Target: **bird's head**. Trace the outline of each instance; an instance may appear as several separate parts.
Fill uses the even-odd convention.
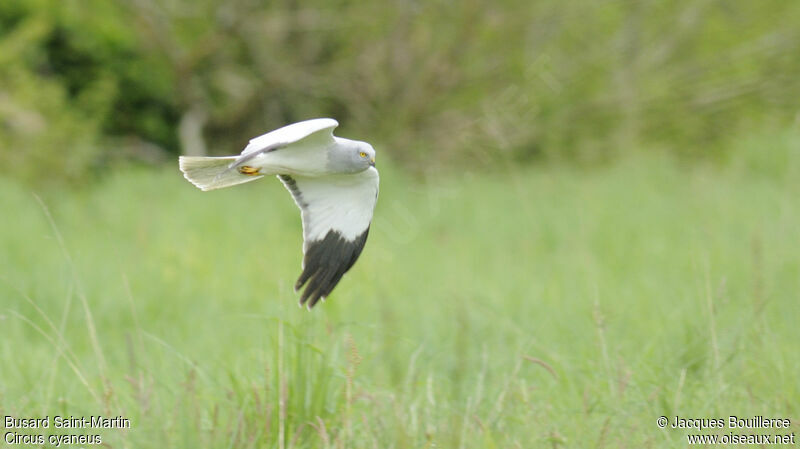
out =
[[[352,174],[361,172],[375,166],[375,150],[371,145],[365,142],[355,141],[346,141],[340,138],[340,142],[345,141],[340,145],[329,152],[328,161],[328,168],[331,172],[340,173]]]
[[[358,146],[357,150],[359,159],[362,161],[361,164],[362,166],[366,161],[367,165],[364,169],[370,166],[375,167],[375,156],[376,156],[374,148],[369,144],[365,142],[357,142]]]

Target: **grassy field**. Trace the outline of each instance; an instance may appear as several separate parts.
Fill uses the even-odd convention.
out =
[[[685,430],[660,430],[655,423],[659,416],[705,417],[756,416],[792,418],[792,432],[800,433],[800,301],[800,156],[796,137],[746,142],[735,160],[714,167],[684,166],[664,157],[635,157],[610,166],[586,171],[559,167],[414,179],[383,165],[381,195],[366,252],[328,300],[310,312],[297,306],[291,287],[300,270],[300,222],[293,202],[277,181],[263,182],[205,194],[184,181],[177,170],[120,172],[83,191],[42,193],[41,198],[9,181],[1,181],[0,290],[0,416],[120,416],[131,419],[132,429],[96,431],[113,448],[373,448],[686,447]]]

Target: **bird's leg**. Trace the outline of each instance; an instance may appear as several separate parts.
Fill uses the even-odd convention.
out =
[[[260,168],[244,165],[239,167],[238,166],[238,170],[241,174],[249,176],[255,176],[260,175]]]

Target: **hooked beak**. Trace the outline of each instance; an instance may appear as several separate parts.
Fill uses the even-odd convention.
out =
[[[375,159],[374,157],[370,159],[370,166],[375,167]]]

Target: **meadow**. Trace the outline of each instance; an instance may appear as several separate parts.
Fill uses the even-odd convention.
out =
[[[301,223],[292,200],[276,180],[203,194],[185,181],[175,167],[118,170],[88,188],[39,191],[0,179],[0,330],[0,414],[19,417],[104,415],[130,418],[131,429],[71,431],[102,434],[103,442],[113,448],[375,448],[686,447],[685,430],[658,429],[657,417],[763,416],[792,418],[792,433],[799,430],[800,253],[800,140],[796,132],[750,139],[725,162],[685,164],[669,155],[637,154],[591,169],[560,165],[412,176],[381,160],[381,194],[365,252],[328,299],[311,311],[299,308],[292,286],[300,270]]]

